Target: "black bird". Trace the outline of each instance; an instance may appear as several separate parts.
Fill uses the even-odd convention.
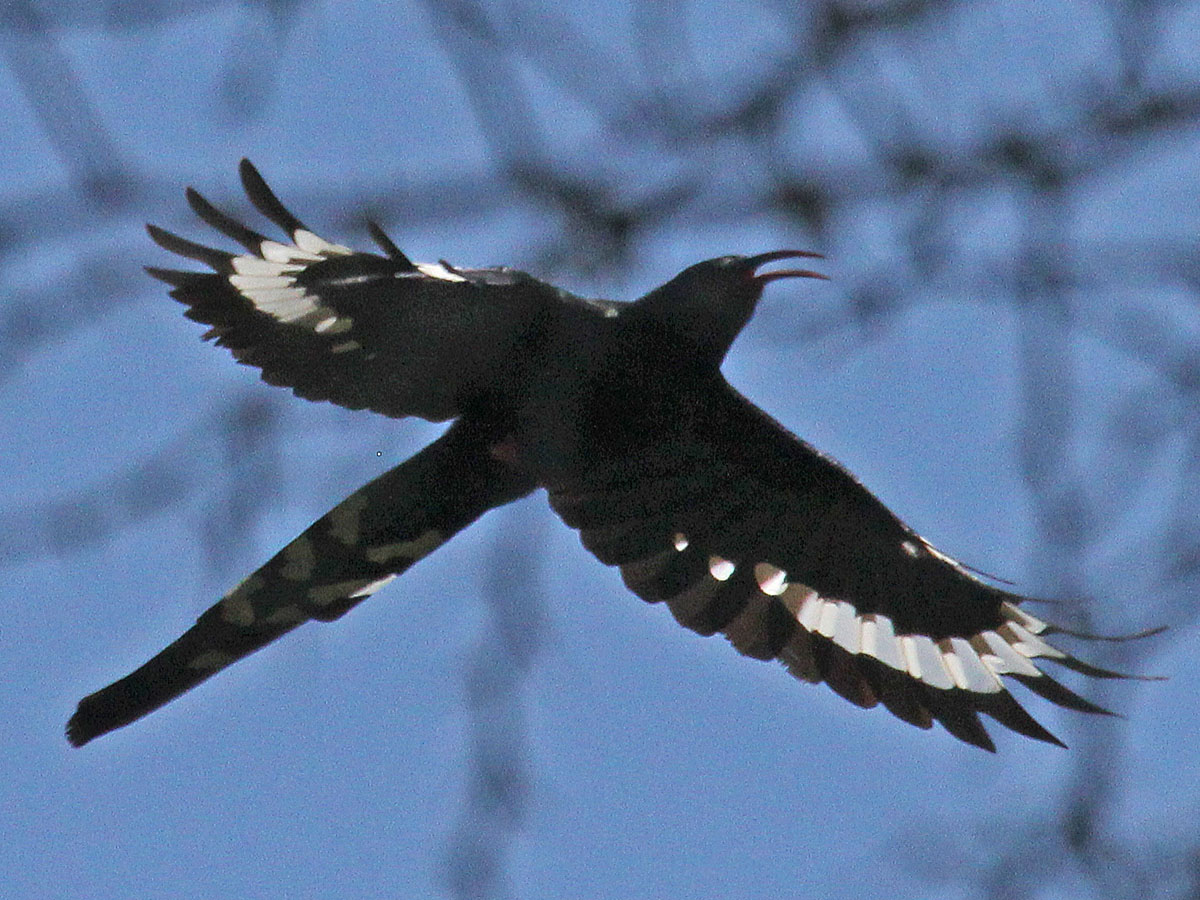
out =
[[[768,262],[819,255],[795,250],[716,258],[692,266],[634,303],[584,299],[510,268],[460,268],[447,263],[413,263],[372,223],[369,230],[385,255],[354,251],[318,237],[287,210],[245,159],[239,172],[250,201],[288,237],[272,240],[221,213],[191,188],[186,199],[199,218],[246,249],[239,254],[202,246],[150,225],[149,234],[164,249],[210,266],[212,274],[148,268],[233,357],[302,398],[455,424],[420,453],[351,494],[200,617],[190,630],[135,672],[81,701],[66,730],[76,747],[139,718],[308,620],[334,621],[487,511],[544,487],[554,509],[603,563],[619,566],[627,586],[647,602],[663,602],[681,624],[705,636],[720,631],[743,655],[780,660],[798,677],[827,685],[860,707],[881,704],[905,721],[926,729],[936,720],[958,739],[994,751],[979,712],[1024,735],[1060,744],[1008,694],[1001,675],[1066,708],[1105,713],[1043,672],[1045,659],[1096,677],[1123,677],[1081,662],[1045,640],[1058,629],[1021,610],[1022,597],[982,581],[906,526],[839,464],[798,439],[735,391],[720,374],[720,364],[771,280],[821,276],[804,269],[758,270]]]

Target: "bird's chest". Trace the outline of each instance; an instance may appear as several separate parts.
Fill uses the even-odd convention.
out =
[[[666,358],[637,347],[622,346],[616,348],[600,346],[585,352],[563,353],[533,379],[505,451],[513,453],[513,460],[545,485],[578,481],[595,472],[617,472],[667,448],[685,443],[702,425],[709,405],[704,397],[713,389],[705,380],[686,372]]]

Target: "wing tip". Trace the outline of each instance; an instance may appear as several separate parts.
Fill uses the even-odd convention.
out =
[[[398,247],[375,221],[367,220],[367,226],[370,237],[391,259],[404,267],[406,271],[416,271],[416,266]]]
[[[246,157],[239,162],[239,174],[244,191],[254,207],[263,215],[279,227],[292,238],[298,230],[308,230],[304,224],[287,209],[268,185],[259,171]]]
[[[189,279],[196,277],[195,273],[152,266],[143,266],[143,270],[152,277],[174,288],[182,287]]]
[[[146,230],[152,241],[163,249],[174,254],[206,264],[215,271],[222,273],[231,272],[234,255],[226,251],[208,247],[186,239],[151,223],[146,223]]]
[[[222,212],[191,186],[185,189],[185,198],[192,211],[206,224],[240,244],[250,253],[259,254],[262,243],[266,240],[264,236]]]

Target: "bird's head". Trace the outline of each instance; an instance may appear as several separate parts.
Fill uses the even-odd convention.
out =
[[[752,256],[730,255],[707,260],[687,268],[670,281],[647,294],[637,302],[636,307],[664,327],[670,340],[677,342],[682,351],[695,354],[700,363],[719,366],[730,346],[750,318],[765,286],[771,281],[786,278],[827,278],[821,274],[810,270],[789,268],[758,272],[763,265],[785,259],[806,258],[823,258],[819,253],[795,250],[778,250]]]

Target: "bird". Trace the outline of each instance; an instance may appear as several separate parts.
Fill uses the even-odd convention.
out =
[[[996,751],[980,714],[1025,737],[1065,747],[1007,689],[1014,682],[1061,708],[1112,715],[1048,675],[1047,662],[1099,679],[1132,677],[1083,662],[1050,641],[1056,633],[1093,638],[1049,623],[1022,608],[1031,598],[1009,591],[940,551],[905,524],[839,463],[798,438],[735,390],[721,374],[721,364],[771,282],[825,277],[812,269],[763,267],[821,256],[801,249],[723,256],[694,264],[634,302],[582,298],[510,267],[473,268],[411,261],[373,221],[367,227],[380,253],[357,251],[318,236],[285,207],[249,160],[241,160],[240,177],[249,202],[285,236],[271,239],[230,217],[189,187],[185,199],[201,221],[242,249],[213,249],[149,224],[149,235],[161,248],[211,269],[203,272],[147,267],[218,346],[298,397],[398,417],[452,422],[439,439],[345,498],[201,615],[189,630],[134,672],[81,700],[65,731],[75,747],[134,722],[307,621],[335,621],[490,510],[538,491],[599,562],[618,567],[625,585],[643,601],[664,605],[681,625],[702,635],[722,634],[743,656],[782,662],[794,677],[827,686],[860,708],[881,705],[902,721],[927,730],[936,722],[961,742]]]

